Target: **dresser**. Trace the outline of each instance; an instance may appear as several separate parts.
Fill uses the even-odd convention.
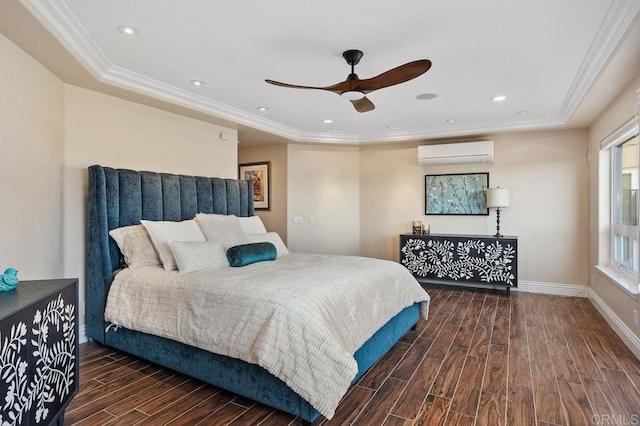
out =
[[[401,234],[399,259],[401,264],[406,267],[419,282],[439,284],[462,285],[468,285],[486,287],[503,287],[509,292],[512,287],[517,287],[517,237],[507,236],[498,238],[493,236],[475,235],[431,234],[427,235],[413,234]]]
[[[0,293],[0,424],[35,425],[63,424],[65,409],[78,390],[79,378],[79,360],[77,310],[77,279],[23,281],[13,290]]]

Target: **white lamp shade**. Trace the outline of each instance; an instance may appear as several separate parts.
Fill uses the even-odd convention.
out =
[[[486,203],[488,208],[501,208],[510,206],[510,190],[507,188],[503,188],[498,187],[494,188],[488,188],[486,195]]]

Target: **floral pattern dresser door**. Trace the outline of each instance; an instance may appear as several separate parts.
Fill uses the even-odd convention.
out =
[[[77,279],[24,281],[13,290],[0,293],[0,425],[48,425],[55,422],[59,425],[63,424],[64,410],[78,390],[79,377],[78,368],[79,361],[77,315]]]
[[[517,287],[517,237],[498,237],[488,236],[432,234],[428,235],[402,234],[400,238],[400,263],[407,268],[418,281],[428,283],[462,285],[503,286],[509,291],[513,287]]]

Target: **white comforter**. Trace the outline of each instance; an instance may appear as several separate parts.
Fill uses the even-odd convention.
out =
[[[270,262],[262,262],[240,268],[222,268],[187,274],[165,271],[160,267],[149,267],[133,270],[125,269],[117,275],[111,287],[104,318],[115,325],[167,338],[261,366],[282,380],[327,418],[331,418],[357,372],[357,365],[353,354],[373,333],[404,308],[416,302],[421,302],[421,316],[427,317],[429,296],[404,267],[394,262],[359,257],[318,255],[295,253]]]

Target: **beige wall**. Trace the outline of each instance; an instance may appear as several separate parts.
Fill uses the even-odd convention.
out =
[[[418,220],[431,224],[432,233],[495,234],[496,219],[494,210],[487,216],[424,216],[424,174],[435,174],[489,172],[489,185],[511,188],[511,206],[503,210],[501,216],[501,232],[506,235],[517,235],[519,244],[519,280],[543,283],[586,285],[588,272],[587,253],[587,241],[588,169],[585,154],[587,143],[587,131],[557,131],[496,135],[485,139],[494,139],[495,163],[491,165],[420,167],[417,162],[417,143],[400,147],[394,146],[364,147],[361,153],[361,230],[360,251],[362,255],[388,259],[398,260],[398,234],[411,231],[411,221]]]
[[[640,300],[630,295],[598,271],[594,266],[600,264],[606,264],[610,261],[609,198],[609,152],[600,152],[599,147],[600,141],[625,123],[637,113],[635,94],[640,87],[640,76],[611,104],[607,107],[590,128],[589,139],[592,163],[590,177],[591,194],[590,205],[590,212],[593,226],[590,232],[590,250],[591,288],[596,294],[608,307],[636,336],[640,338],[640,327],[633,325],[633,310],[640,311]]]
[[[358,148],[332,146],[288,145],[287,215],[288,223],[288,246],[291,251],[352,255],[359,255],[360,225],[360,208],[359,173],[360,165]],[[293,216],[303,216],[304,224],[293,224]],[[309,217],[315,217],[315,224],[309,224]]]
[[[277,232],[285,243],[287,243],[287,169],[288,165],[287,156],[287,145],[283,144],[278,145],[256,146],[245,148],[240,145],[238,152],[238,163],[247,163],[269,161],[271,162],[271,189],[270,210],[257,210],[256,214],[260,217],[268,231]]]
[[[0,273],[9,266],[17,267],[21,280],[59,278],[63,277],[63,255],[62,233],[63,211],[62,203],[63,143],[63,85],[61,81],[0,33],[0,151],[3,161],[0,171],[0,192],[2,199],[0,210]]]
[[[73,86],[65,85],[64,156],[64,248],[65,254],[64,271],[66,275],[80,277],[80,300],[84,300],[85,259],[86,255],[87,167],[96,164],[119,168],[231,178],[237,178],[237,132],[233,130]],[[229,140],[221,140],[220,132],[228,134]],[[81,319],[85,308],[81,305]]]

